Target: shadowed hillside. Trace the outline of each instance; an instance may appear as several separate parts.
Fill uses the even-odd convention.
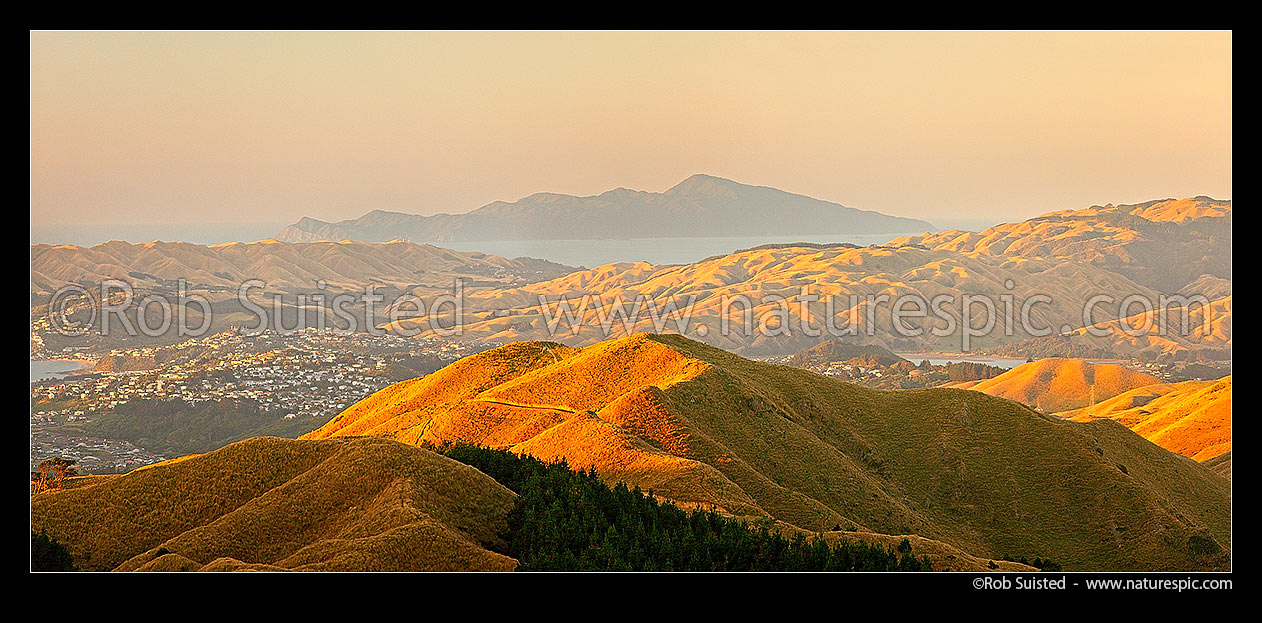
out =
[[[382,439],[318,441],[252,438],[207,454],[185,457],[70,490],[32,497],[32,529],[44,529],[69,548],[78,567],[87,570],[229,570],[252,569],[341,571],[512,570],[516,561],[485,549],[495,545],[515,495],[481,472],[426,450]]]
[[[1210,459],[1202,463],[1214,471],[1230,479],[1231,477],[1231,452],[1229,451]]]
[[[580,349],[544,342],[515,343],[463,359],[427,377],[391,385],[350,408],[307,438],[375,435],[417,444],[462,442],[507,449],[549,460],[563,458],[576,469],[594,468],[607,482],[625,481],[687,506],[712,506],[740,517],[770,517],[810,531],[845,529],[889,535],[918,534],[979,557],[1051,558],[1069,569],[1221,569],[1230,564],[1223,553],[1230,547],[1229,482],[1200,464],[1158,448],[1114,421],[1075,422],[1037,413],[1023,405],[976,392],[947,389],[888,391],[867,389],[789,367],[757,363],[679,336],[641,334]]]

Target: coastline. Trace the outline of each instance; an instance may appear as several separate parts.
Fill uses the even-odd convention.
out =
[[[45,380],[59,379],[78,374],[92,371],[96,363],[96,360],[79,357],[47,357],[49,358],[30,359],[32,383]],[[45,364],[44,368],[53,363],[57,364],[66,363],[72,363],[77,366],[69,369],[62,366],[56,366],[56,369],[49,369],[40,371],[40,376],[35,378],[37,364]]]

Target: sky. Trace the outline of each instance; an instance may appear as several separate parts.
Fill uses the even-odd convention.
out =
[[[40,32],[30,33],[31,227],[35,229],[122,224],[174,227],[197,224],[285,224],[306,216],[328,221],[354,218],[376,208],[413,213],[461,212],[543,191],[592,196],[616,187],[662,191],[695,173],[705,173],[895,215],[935,220],[1012,221],[1059,209],[1197,195],[1231,199],[1231,32]]]

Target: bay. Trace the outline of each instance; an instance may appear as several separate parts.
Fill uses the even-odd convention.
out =
[[[85,368],[89,362],[73,360],[30,360],[30,367],[31,372],[30,377],[31,382],[43,380],[62,378]]]

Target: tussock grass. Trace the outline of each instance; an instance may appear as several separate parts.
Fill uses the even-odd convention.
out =
[[[711,506],[739,516],[773,518],[814,533],[839,526],[866,533],[921,536],[985,560],[1004,556],[1054,559],[1068,569],[1221,569],[1230,565],[1224,553],[1230,545],[1229,483],[1204,466],[1155,446],[1113,421],[1080,423],[1038,413],[1019,403],[973,391],[942,389],[889,391],[869,389],[789,367],[759,363],[674,335],[639,334],[577,350],[536,342],[517,343],[468,358],[435,374],[379,391],[309,436],[316,439],[357,433],[389,436],[412,443],[468,443],[504,448],[595,470],[610,483],[622,480],[684,505]],[[1187,547],[1190,537],[1210,538],[1222,549],[1212,556]],[[551,348],[557,357],[540,356]]]
[[[998,376],[972,384],[969,389],[1021,402],[1046,412],[1065,411],[1089,406],[1135,389],[1160,383],[1159,379],[1149,374],[1129,369],[1117,364],[1093,364],[1081,359],[1061,358],[1046,358],[1018,366]]]
[[[1231,478],[1231,452],[1228,451],[1213,458],[1206,460],[1202,464],[1219,474],[1229,479]]]
[[[200,456],[136,471],[89,487],[35,496],[32,500],[32,525],[49,531],[68,546],[80,568],[92,570],[224,570],[273,568],[297,570],[511,570],[516,562],[487,548],[499,547],[498,536],[515,495],[482,473],[429,451],[385,439],[293,440],[255,437]]]
[[[1150,385],[1121,394],[1100,404],[1059,414],[1080,421],[1106,418],[1119,422],[1154,443],[1173,452],[1203,462],[1231,451],[1231,376],[1214,381],[1188,381],[1179,383]]]

